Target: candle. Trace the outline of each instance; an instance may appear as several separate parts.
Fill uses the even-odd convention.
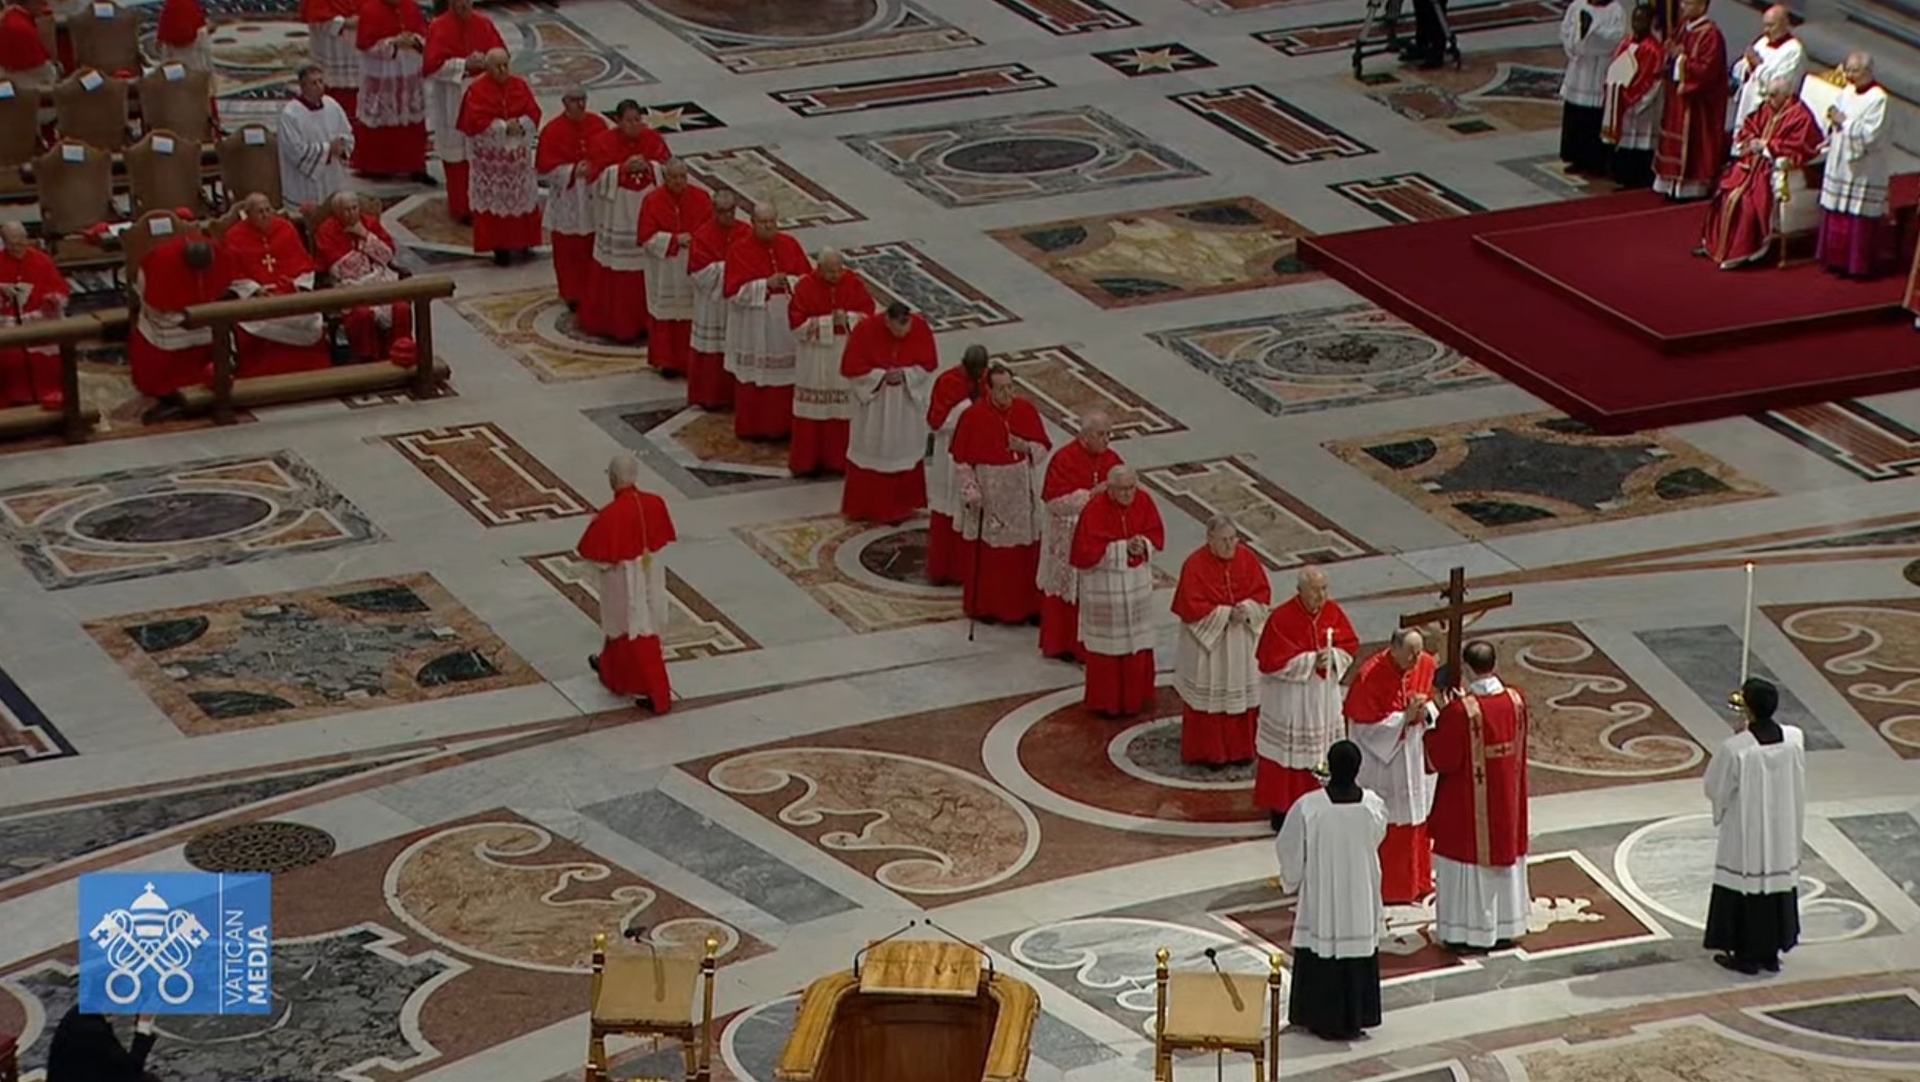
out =
[[[1755,565],[1749,561],[1745,566],[1746,586],[1741,639],[1742,651],[1739,682],[1742,687],[1748,679],[1753,608],[1754,604],[1754,577]]]

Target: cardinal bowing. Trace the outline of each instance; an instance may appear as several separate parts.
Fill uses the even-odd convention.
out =
[[[842,512],[848,520],[898,524],[926,505],[924,454],[927,440],[926,409],[937,363],[937,346],[928,322],[897,302],[887,308],[884,318],[862,320],[850,334],[841,361],[841,373],[853,398]]]
[[[1364,754],[1359,784],[1382,797],[1390,825],[1379,849],[1383,898],[1388,904],[1412,904],[1421,901],[1432,889],[1431,847],[1425,827],[1432,800],[1432,777],[1427,770],[1423,741],[1427,725],[1436,713],[1431,704],[1436,664],[1419,631],[1404,629],[1394,633],[1390,646],[1362,662],[1346,696],[1343,712],[1350,725],[1351,738]]]

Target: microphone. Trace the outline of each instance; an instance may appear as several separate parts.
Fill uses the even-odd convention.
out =
[[[1206,947],[1203,952],[1204,957],[1208,960],[1216,972],[1220,972],[1220,967],[1217,958],[1217,950],[1212,947]]]
[[[623,937],[639,944],[646,946],[651,956],[657,961],[657,949],[649,934],[647,925],[635,923],[627,926],[621,933]]]
[[[1221,969],[1217,957],[1217,950],[1212,947],[1206,947],[1202,953],[1212,966],[1216,974],[1221,977],[1223,988],[1227,993],[1234,1012],[1238,1013],[1245,1010],[1245,1004],[1236,986]]]

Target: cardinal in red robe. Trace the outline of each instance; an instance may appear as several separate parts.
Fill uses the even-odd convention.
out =
[[[1735,160],[1722,177],[1705,219],[1700,252],[1724,269],[1733,269],[1763,257],[1776,231],[1779,170],[1799,170],[1820,155],[1825,136],[1813,114],[1783,78],[1768,88],[1766,99],[1746,118],[1735,138]],[[1810,191],[1804,197],[1817,198]]]
[[[1392,644],[1361,663],[1346,696],[1342,712],[1350,725],[1350,739],[1362,750],[1360,785],[1381,797],[1389,826],[1379,848],[1382,899],[1389,904],[1416,904],[1433,889],[1431,850],[1426,824],[1432,800],[1432,775],[1428,772],[1424,749],[1436,665],[1419,631],[1403,630],[1395,634]]]
[[[318,269],[293,223],[274,211],[266,196],[257,192],[243,201],[243,215],[225,233],[222,244],[232,259],[234,279],[229,288],[241,298],[279,296],[311,290]],[[239,323],[234,332],[238,375],[245,377],[282,374],[328,368],[331,362],[321,313],[314,312]]]
[[[235,277],[233,261],[223,247],[196,234],[177,237],[152,249],[140,263],[135,287],[140,300],[139,313],[129,337],[128,354],[132,382],[141,393],[157,401],[143,416],[143,423],[153,424],[179,417],[185,407],[178,393],[184,388],[205,384],[211,380],[211,329],[204,327],[189,330],[182,325],[186,308],[228,298],[228,290]]]
[[[1724,37],[1707,14],[1708,0],[1682,0],[1681,13],[1686,22],[1668,42],[1667,86],[1656,151],[1654,189],[1674,200],[1703,198],[1711,192],[1726,159],[1728,147],[1727,113],[1731,92]]]
[[[50,255],[30,242],[25,228],[17,221],[0,224],[0,299],[0,326],[26,325],[63,316],[72,291]],[[48,346],[0,350],[0,406],[41,406],[48,409],[60,408],[64,398],[59,346]]]
[[[737,383],[725,363],[726,336],[731,308],[724,295],[726,254],[734,244],[751,235],[751,223],[737,216],[737,198],[731,190],[721,189],[712,196],[712,218],[695,229],[687,262],[688,274],[694,297],[689,343],[688,404],[708,410],[725,410],[733,407]]]
[[[486,74],[469,85],[461,106],[457,127],[467,138],[470,158],[470,204],[474,216],[473,247],[477,253],[491,252],[497,265],[504,265],[538,247],[542,238],[540,198],[534,153],[541,111],[526,80],[511,73],[509,55],[503,47],[486,54]]]
[[[813,269],[797,239],[779,229],[772,204],[755,206],[751,232],[727,251],[723,293],[729,305],[726,362],[736,381],[734,429],[738,438],[757,440],[785,439],[791,434],[797,343],[787,314],[792,292],[798,280]]]
[[[694,231],[713,219],[713,199],[706,191],[692,184],[684,161],[670,160],[662,168],[663,183],[645,195],[640,208],[639,239],[648,256],[646,283],[648,308],[652,325],[648,341],[648,364],[670,377],[688,374],[691,363],[690,345],[694,312],[694,286],[688,270]]]
[[[602,115],[586,110],[587,93],[574,86],[562,92],[563,111],[542,129],[536,155],[536,169],[548,186],[545,219],[558,293],[570,309],[577,310],[586,295],[593,268],[594,231],[592,193],[594,177],[587,148],[589,141],[610,127]]]
[[[1116,466],[1108,476],[1106,488],[1092,497],[1081,513],[1071,542],[1070,561],[1079,576],[1079,637],[1084,646],[1086,665],[1085,708],[1105,716],[1124,717],[1139,713],[1153,703],[1155,696],[1154,642],[1158,634],[1150,615],[1153,586],[1151,554],[1165,549],[1165,529],[1152,495],[1140,490],[1137,477],[1130,467]]]
[[[358,130],[351,164],[356,171],[373,176],[407,176],[423,183],[433,183],[426,169],[428,142],[424,85],[420,75],[427,23],[415,0],[362,0],[355,40],[362,68],[356,114],[361,126]]]
[[[1181,757],[1183,762],[1212,765],[1243,763],[1255,759],[1255,728],[1260,702],[1260,676],[1256,663],[1257,642],[1268,616],[1272,593],[1267,570],[1250,546],[1242,542],[1233,520],[1219,515],[1208,523],[1207,541],[1183,562],[1171,609],[1182,625],[1175,656],[1175,687],[1182,700]]]
[[[355,192],[337,192],[331,199],[329,216],[315,229],[315,247],[319,260],[336,286],[387,284],[399,281],[402,276],[395,264],[397,248],[378,216],[363,212]],[[350,354],[356,362],[392,358],[394,343],[412,336],[412,306],[406,303],[357,306],[341,314]]]
[[[898,303],[890,305],[883,318],[862,320],[848,337],[840,367],[853,399],[842,514],[851,521],[869,521],[891,525],[903,522],[927,504],[924,457],[927,442],[926,407],[938,362],[936,340],[925,318]]]
[[[1047,467],[1041,493],[1046,515],[1042,550],[1037,582],[1041,595],[1039,647],[1042,656],[1077,662],[1085,657],[1079,635],[1078,579],[1070,554],[1077,523],[1089,501],[1102,490],[1111,470],[1123,463],[1120,457],[1109,445],[1111,421],[1104,412],[1091,411],[1080,418],[1077,436],[1054,453]]]
[[[470,197],[470,133],[461,124],[466,92],[487,70],[486,54],[507,48],[492,19],[474,10],[473,0],[451,0],[447,10],[433,18],[426,31],[421,72],[426,98],[428,126],[433,139],[435,155],[441,162],[446,182],[446,205],[449,216],[456,222],[468,222],[472,216]]]
[[[307,26],[310,59],[322,68],[327,95],[337,101],[348,119],[356,142],[364,136],[358,116],[358,95],[361,75],[357,36],[361,0],[301,0],[301,19]]]
[[[959,555],[965,613],[975,619],[1012,624],[1038,621],[1040,602],[1037,579],[1042,529],[1039,498],[1039,461],[1052,446],[1040,414],[1030,401],[1014,393],[1011,371],[994,367],[986,376],[986,394],[965,409],[955,430],[950,450],[963,509],[959,526],[962,543]]]
[[[578,543],[577,554],[598,570],[599,617],[605,639],[602,651],[588,659],[603,685],[616,694],[635,697],[658,715],[670,711],[672,695],[660,640],[670,623],[670,602],[665,583],[663,549],[677,538],[665,500],[637,488],[638,462],[631,455],[620,455],[608,467],[614,499],[597,513]]]
[[[795,477],[845,472],[851,414],[850,391],[841,371],[844,346],[855,327],[875,313],[875,303],[861,275],[849,269],[837,249],[822,250],[818,265],[795,281],[787,316],[796,343],[792,431],[789,440],[788,467]]]
[[[615,126],[589,139],[589,169],[593,176],[595,236],[592,271],[586,297],[578,310],[577,325],[581,332],[619,342],[636,342],[650,334],[650,315],[646,303],[645,267],[647,256],[639,241],[639,212],[644,196],[657,180],[656,165],[672,157],[664,140],[645,123],[643,111],[636,102],[622,101],[616,108]]]
[[[207,34],[207,21],[200,0],[164,0],[155,31],[156,53],[154,58],[158,63],[177,62],[192,70],[211,71],[211,59]]]
[[[1315,772],[1324,762],[1328,748],[1342,736],[1340,680],[1352,665],[1360,646],[1356,632],[1341,606],[1328,596],[1328,580],[1320,567],[1306,567],[1298,575],[1295,596],[1273,610],[1266,623],[1256,650],[1256,662],[1264,677],[1256,738],[1255,804],[1268,810],[1277,831],[1295,800],[1322,787]]]
[[[927,495],[930,517],[926,569],[927,578],[935,585],[960,584],[963,577],[960,556],[962,542],[954,522],[961,509],[951,442],[959,420],[965,410],[982,392],[990,358],[983,345],[968,346],[960,363],[937,375],[930,393],[927,420],[932,439]]]
[[[0,15],[0,74],[18,86],[40,89],[51,89],[58,77],[53,60],[40,34],[36,18],[46,10],[42,0],[21,0],[16,3],[8,4]]]
[[[1527,766],[1528,712],[1524,698],[1495,675],[1496,653],[1489,642],[1468,642],[1461,653],[1469,682],[1463,693],[1444,706],[1423,741],[1429,768],[1436,776],[1428,828],[1433,847],[1435,886],[1435,938],[1451,950],[1504,948],[1527,933],[1532,907],[1526,867],[1529,839]]]

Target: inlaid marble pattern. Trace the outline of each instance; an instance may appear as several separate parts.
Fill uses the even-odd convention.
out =
[[[17,683],[5,671],[0,671],[0,767],[57,759],[77,754],[75,749]],[[0,866],[0,876],[4,876],[4,866]]]
[[[1093,53],[1094,58],[1124,75],[1132,78],[1212,68],[1216,66],[1212,61],[1186,46],[1176,42],[1151,46],[1144,46]]]
[[[1709,710],[1724,711],[1726,694],[1741,685],[1743,674],[1773,681],[1780,690],[1780,700],[1775,716],[1780,723],[1801,728],[1808,750],[1831,750],[1844,746],[1824,720],[1806,706],[1794,692],[1790,683],[1779,676],[1760,658],[1743,659],[1739,631],[1733,627],[1708,625],[1655,629],[1637,632],[1635,636],[1686,684]]]
[[[678,102],[645,105],[643,115],[646,125],[665,135],[718,129],[728,127],[719,117],[695,102],[682,101]]]
[[[1903,598],[1849,603],[1767,606],[1760,609],[1902,758],[1920,758],[1920,601]]]
[[[863,277],[880,311],[895,301],[906,304],[926,320],[935,334],[964,329],[979,329],[1019,322],[1018,316],[929,257],[924,251],[910,242],[890,242],[841,250],[847,264]]]
[[[1011,63],[940,72],[831,84],[773,92],[772,98],[802,117],[823,116],[893,107],[918,105],[1054,88],[1055,83],[1023,64]]]
[[[1618,186],[1608,179],[1585,177],[1568,173],[1558,155],[1552,153],[1501,161],[1496,164],[1559,199],[1577,198],[1592,195],[1605,194],[1619,190]]]
[[[783,444],[742,440],[735,436],[732,415],[689,408],[682,399],[647,401],[588,410],[584,416],[640,458],[647,468],[673,485],[682,495],[698,498],[812,483],[792,477],[788,469],[786,448]]]
[[[495,344],[545,383],[638,374],[648,368],[645,347],[622,346],[579,333],[573,315],[549,287],[453,299],[448,305]]]
[[[1868,481],[1883,481],[1910,477],[1920,470],[1920,433],[1857,400],[1843,400],[1757,414],[1754,419],[1760,423]]]
[[[1719,505],[1772,495],[1771,491],[1678,439],[1659,432],[1603,437],[1577,422],[1553,413],[1538,413],[1327,443],[1326,449],[1468,538],[1483,538],[1657,514],[1671,510]]]
[[[1565,65],[1565,52],[1558,48],[1466,51],[1464,65],[1457,70],[1449,66],[1429,71],[1407,72],[1367,87],[1365,96],[1405,119],[1449,137],[1485,137],[1507,132],[1558,130],[1561,108],[1559,93]]]
[[[781,6],[705,2],[701,0],[627,0],[691,46],[735,73],[752,73],[975,47],[981,43],[970,35],[943,22],[917,4],[901,0],[820,0],[799,13]]]
[[[1254,198],[1242,197],[1104,216],[1061,220],[990,232],[995,239],[1099,307],[1112,308],[1286,285],[1321,277],[1296,256],[1296,241],[1310,232]]]
[[[1100,0],[996,0],[1001,6],[1026,19],[1047,32],[1059,36],[1074,35],[1105,30],[1127,29],[1140,25],[1138,21]]]
[[[1420,173],[1403,173],[1382,177],[1332,184],[1330,188],[1342,196],[1393,224],[1438,220],[1482,211],[1487,209],[1477,202]]]
[[[226,457],[128,469],[0,490],[0,535],[44,588],[62,589],[242,563],[289,554],[316,552],[384,540],[384,535],[301,458],[287,451],[264,455]]]
[[[1150,333],[1149,337],[1270,415],[1337,408],[1366,401],[1400,398],[1485,385],[1497,381],[1487,370],[1377,307],[1362,303],[1253,317]]]
[[[842,137],[842,143],[939,205],[954,208],[1085,192],[1156,181],[1206,176],[1204,170],[1096,108],[1081,108],[967,120]]]
[[[1310,564],[1326,564],[1375,554],[1375,550],[1279,487],[1237,457],[1142,469],[1140,478],[1161,497],[1202,523],[1216,514],[1232,515],[1244,540],[1270,570],[1282,570]]]
[[[1112,423],[1110,435],[1113,440],[1186,431],[1186,427],[1067,346],[1050,346],[1011,351],[995,358],[1012,372],[1018,389],[1031,400],[1047,420],[1071,432],[1077,432],[1080,414],[1096,409],[1107,413]]]
[[[864,221],[864,216],[813,180],[802,174],[765,147],[754,146],[679,155],[695,178],[710,191],[729,190],[757,205],[770,202],[778,212],[781,228],[790,230],[820,225],[833,225]]]
[[[482,423],[388,435],[383,440],[484,526],[494,527],[586,515],[594,506],[494,424]]]
[[[1456,35],[1558,22],[1562,15],[1561,8],[1548,0],[1493,0],[1493,2],[1449,7],[1448,26]],[[1353,18],[1338,21],[1264,31],[1253,35],[1255,39],[1289,57],[1350,50],[1363,25],[1363,19]],[[1386,61],[1377,59],[1370,62],[1375,71],[1386,66]]]
[[[1244,143],[1287,166],[1360,157],[1377,153],[1374,149],[1257,85],[1242,85],[1210,90],[1199,90],[1173,95],[1171,101]]]
[[[720,656],[758,649],[760,645],[672,570],[664,570],[669,603],[669,617],[661,635],[663,655],[668,662]],[[597,625],[600,618],[598,572],[570,551],[525,557],[523,561]]]
[[[735,536],[851,629],[859,634],[961,618],[960,588],[932,585],[925,575],[927,534],[925,521],[919,518],[895,527],[849,522],[836,514],[736,528]]]
[[[85,628],[182,732],[190,736],[246,729],[388,706],[478,693],[539,682],[539,676],[428,574],[346,583],[283,594],[248,597],[90,622]]]

